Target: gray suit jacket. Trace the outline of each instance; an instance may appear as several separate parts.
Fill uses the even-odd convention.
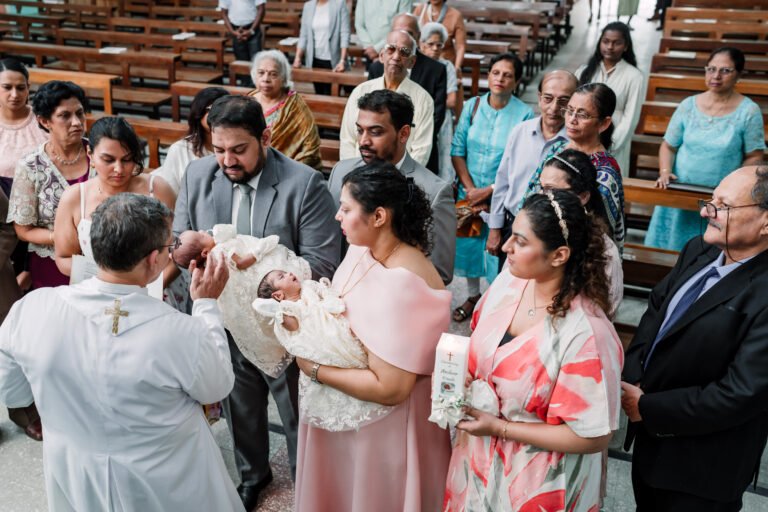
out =
[[[345,0],[328,0],[330,23],[330,35],[329,44],[331,56],[331,65],[335,67],[341,59],[341,48],[349,48],[350,40],[350,19]],[[305,66],[312,67],[314,55],[314,33],[312,27],[316,6],[316,0],[310,0],[304,4],[301,20],[300,34],[298,47],[305,51]]]
[[[252,235],[256,237],[278,235],[281,243],[309,262],[314,278],[331,277],[339,263],[341,240],[338,224],[334,219],[336,210],[320,173],[290,159],[273,148],[269,148],[255,195],[252,222]],[[176,234],[186,230],[201,230],[210,229],[216,224],[231,224],[233,185],[220,168],[214,156],[210,155],[190,163],[182,179],[181,189],[176,202],[173,230]]]
[[[445,284],[450,283],[453,276],[457,228],[455,206],[451,184],[441,179],[406,154],[400,170],[406,177],[413,177],[415,184],[423,189],[432,206],[433,218],[432,236],[433,246],[430,258]],[[334,201],[338,203],[340,197],[343,178],[356,168],[365,165],[362,158],[340,160],[334,167],[330,175],[328,186]]]

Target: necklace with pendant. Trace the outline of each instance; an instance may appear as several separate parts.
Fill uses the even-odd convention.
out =
[[[536,310],[539,309],[546,308],[547,306],[548,305],[540,306],[536,306],[536,294],[535,285],[534,283],[533,294],[533,307],[528,309],[527,313],[529,317],[534,317],[536,314]]]
[[[351,278],[364,257],[366,253],[363,253],[353,268],[349,276],[342,287],[339,297],[343,297],[350,292],[358,284],[363,280],[371,269],[378,264],[384,264],[401,246],[402,242],[398,242],[392,250],[380,261],[375,259],[371,252],[371,255],[374,261],[365,271],[359,279],[357,279],[348,289],[347,286]]]

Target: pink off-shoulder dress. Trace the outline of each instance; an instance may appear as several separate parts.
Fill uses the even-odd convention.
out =
[[[450,454],[449,433],[427,420],[430,413],[430,376],[433,370],[436,345],[442,332],[447,332],[449,322],[451,292],[432,289],[418,276],[402,268],[387,269],[376,262],[365,248],[351,246],[334,278],[333,285],[339,292],[346,283],[345,303],[350,326],[368,350],[396,367],[418,375],[415,386],[407,399],[392,409],[390,413],[363,426],[357,431],[329,432],[300,421],[296,484],[296,510],[318,512],[398,512],[433,512],[441,509]]]

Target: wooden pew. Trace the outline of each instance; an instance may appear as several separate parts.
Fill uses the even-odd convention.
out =
[[[151,69],[155,77],[165,78],[169,84],[176,81],[176,65],[181,55],[164,52],[137,52],[129,50],[120,54],[103,54],[94,48],[81,48],[48,44],[31,43],[2,40],[0,44],[0,53],[13,56],[33,56],[38,67],[74,70],[84,72],[104,72],[109,73],[117,69],[122,81],[122,87],[113,88],[113,99],[151,106],[154,116],[159,116],[159,106],[170,102],[171,96],[166,92],[133,87],[131,79],[137,69]],[[46,63],[47,58],[62,59],[50,64]]]
[[[472,39],[489,40],[497,42],[506,41],[516,44],[510,46],[523,62],[527,62],[529,57],[535,49],[535,42],[530,39],[530,27],[525,27],[519,26],[469,22],[465,24],[468,36]],[[484,53],[473,47],[472,52],[477,53]]]
[[[677,261],[678,252],[660,249],[636,244],[627,243],[624,247],[622,258],[625,284],[647,288],[653,288],[659,281],[665,277]],[[628,217],[636,205],[646,206],[648,211],[654,206],[667,206],[695,211],[699,211],[698,200],[708,200],[712,197],[708,194],[684,191],[671,189],[663,190],[656,188],[654,181],[629,178],[625,178],[623,182]]]
[[[15,0],[2,0],[4,5],[15,8],[16,13],[21,13],[22,8],[37,8],[40,15],[55,16],[61,16],[65,18],[64,24],[73,25],[79,28],[83,28],[87,26],[106,26],[106,21],[116,11],[116,7],[105,5],[89,5],[69,3],[56,4],[39,1]]]
[[[0,12],[0,20],[14,23],[18,27],[22,34],[25,41],[29,41],[31,37],[31,32],[32,26],[42,26],[38,33],[42,35],[53,35],[55,28],[61,27],[66,18],[62,16],[54,16],[34,14],[16,14]]]
[[[703,77],[703,69],[706,65],[710,55],[710,52],[684,52],[674,51],[672,52],[663,52],[657,53],[653,56],[650,69],[651,73],[667,73],[682,74],[700,77]],[[768,75],[768,56],[755,56],[753,55],[748,58],[742,77],[746,78],[765,79]]]
[[[101,98],[103,101],[103,107],[105,115],[113,115],[112,97],[113,99],[112,82],[118,80],[120,77],[116,75],[67,71],[52,69],[31,67],[28,68],[30,84],[35,88],[51,80],[63,80],[72,81],[84,89],[89,97]]]
[[[672,35],[705,37],[716,39],[721,39],[729,35],[741,38],[765,40],[768,35],[768,11],[741,10],[731,9],[684,8],[667,8],[664,27],[664,37],[672,37]]]
[[[646,101],[680,101],[689,95],[707,91],[702,69],[702,76],[693,76],[651,73],[649,76],[646,97]],[[742,79],[736,85],[736,90],[740,93],[747,96],[763,107],[768,107],[768,80]]]
[[[180,54],[183,61],[213,64],[217,72],[209,71],[197,68],[183,68],[176,71],[181,75],[191,75],[195,77],[194,81],[211,82],[221,79],[225,62],[224,51],[227,40],[222,37],[195,37],[184,40],[174,40],[170,35],[160,34],[145,34],[115,31],[99,31],[62,28],[56,30],[56,42],[61,45],[71,41],[87,42],[98,48],[106,46],[127,45],[137,51],[145,49],[150,50],[170,51]]]
[[[171,110],[173,122],[177,122],[181,120],[180,109],[181,111],[181,97],[187,97],[192,98],[205,88],[214,86],[224,88],[232,94],[238,94],[245,95],[253,90],[247,87],[241,87],[229,85],[219,85],[203,84],[198,82],[178,81],[170,85],[170,90],[172,98],[172,106]]]
[[[710,53],[714,50],[724,46],[728,46],[737,48],[746,54],[747,66],[749,66],[751,55],[762,56],[768,56],[768,41],[758,41],[734,39],[721,39],[717,40],[705,38],[681,37],[664,37],[661,39],[659,51],[663,53],[675,50],[680,51],[706,52]]]
[[[226,28],[223,24],[207,22],[181,21],[173,20],[165,20],[142,18],[118,17],[114,17],[109,19],[108,30],[123,30],[127,29],[134,32],[174,34],[181,32],[193,32],[199,35],[203,35],[217,37],[227,37],[228,33]]]
[[[350,86],[354,87],[367,80],[366,76],[363,72],[353,70],[342,73],[336,73],[331,70],[308,68],[298,68],[291,71],[293,81],[309,83],[316,82],[331,84],[331,96],[339,96],[343,86]],[[250,75],[251,63],[247,61],[234,61],[229,66],[230,80],[230,84],[235,84],[237,75]]]
[[[721,0],[673,0],[672,7],[721,8],[725,3]],[[753,9],[757,10],[766,8],[765,0],[728,0],[727,5],[729,8],[740,9]]]

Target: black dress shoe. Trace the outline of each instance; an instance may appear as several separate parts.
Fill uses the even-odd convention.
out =
[[[246,511],[251,512],[256,508],[260,494],[273,480],[273,473],[270,471],[267,476],[257,483],[252,485],[242,485],[238,486],[237,490]]]

